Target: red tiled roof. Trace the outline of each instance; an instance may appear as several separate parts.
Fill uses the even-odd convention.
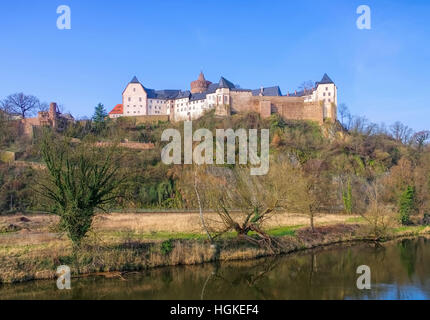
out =
[[[121,104],[117,104],[119,105],[116,105],[113,109],[109,114],[109,115],[118,114],[123,114],[123,105]]]

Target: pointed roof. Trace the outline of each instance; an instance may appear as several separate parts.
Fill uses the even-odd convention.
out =
[[[201,72],[198,78],[198,81],[205,81],[206,82],[205,76],[204,76],[203,72]]]
[[[220,78],[222,79],[220,79],[218,88],[227,88],[231,89],[235,88],[235,85],[231,82],[227,80],[223,77]]]
[[[321,81],[317,83],[320,84],[334,84],[334,83],[329,76],[325,73]]]
[[[131,79],[130,83],[138,83],[139,84],[140,83],[136,76],[134,76],[132,80]]]

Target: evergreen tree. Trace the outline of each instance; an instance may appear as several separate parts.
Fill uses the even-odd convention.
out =
[[[400,222],[404,225],[406,225],[410,223],[410,215],[416,210],[415,201],[415,188],[410,186],[408,186],[405,191],[401,194],[399,201],[399,218]]]
[[[107,111],[105,109],[103,104],[101,103],[100,103],[95,107],[95,111],[94,114],[92,118],[93,122],[97,124],[105,122],[105,119],[108,115]]]
[[[353,204],[352,188],[350,179],[348,179],[347,188],[347,190],[343,191],[342,198],[343,198],[344,208],[346,213],[348,214],[352,214]]]
[[[92,118],[93,124],[94,124],[93,129],[96,133],[99,133],[105,128],[106,124],[106,118],[108,115],[107,111],[105,109],[103,104],[99,103],[95,108],[95,110],[94,114]]]

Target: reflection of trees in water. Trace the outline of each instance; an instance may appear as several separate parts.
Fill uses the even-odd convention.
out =
[[[213,272],[204,282],[205,297],[209,296],[238,298],[243,297],[250,299],[329,299],[362,298],[375,299],[382,296],[393,295],[393,290],[398,290],[397,297],[405,297],[411,294],[403,284],[411,282],[404,271],[402,260],[407,260],[409,266],[411,259],[416,263],[416,253],[421,244],[414,240],[411,250],[415,253],[409,253],[402,257],[395,245],[371,243],[338,250],[337,249],[319,250],[288,256],[266,259],[250,265],[244,264],[232,267],[224,264]],[[359,265],[367,265],[371,268],[373,289],[369,291],[356,289],[356,281],[359,276],[356,271]],[[406,243],[405,249],[409,250],[410,246]],[[223,296],[222,292],[229,294]],[[390,286],[384,284],[395,284]]]
[[[351,293],[355,289],[357,263],[359,256],[356,250],[348,249],[344,250],[313,251],[313,252],[280,257],[267,258],[251,265],[233,268],[226,266],[216,269],[213,274],[208,276],[203,286],[202,297],[213,296],[223,292],[240,291],[241,297],[252,299],[343,299],[347,293]]]
[[[232,274],[228,272],[229,270],[224,268],[220,268],[220,264],[217,264],[213,271],[206,280],[202,289],[201,299],[203,300],[205,291],[207,289],[209,281],[216,282],[220,282],[222,287],[226,289],[230,287],[234,288],[241,287],[245,289],[249,289],[255,293],[257,299],[265,300],[270,298],[269,287],[264,288],[264,285],[259,286],[259,282],[265,279],[266,275],[275,269],[279,261],[279,257],[271,257],[258,260],[257,264],[245,269],[244,271],[238,273],[231,277]]]
[[[408,274],[409,280],[414,275],[415,271],[415,267],[418,247],[420,242],[416,241],[412,241],[409,239],[405,239],[398,242],[397,246],[399,250],[400,254],[400,259]]]
[[[47,298],[60,299],[241,299],[317,299],[406,298],[416,297],[419,292],[425,297],[430,290],[430,242],[426,239],[388,243],[381,245],[368,244],[339,249],[330,248],[256,260],[236,262],[226,262],[193,266],[172,267],[149,270],[140,273],[125,275],[126,281],[115,279],[94,278],[72,279],[72,292],[61,292],[57,290],[54,281],[28,283],[20,285],[0,287],[0,298],[43,299]],[[371,268],[372,278],[372,291],[362,291],[356,288],[357,275],[355,271],[359,265],[367,265]]]

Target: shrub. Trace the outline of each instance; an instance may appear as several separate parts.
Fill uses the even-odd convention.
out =
[[[161,244],[161,252],[163,255],[167,255],[171,253],[174,247],[172,238],[171,240],[170,238],[169,240],[165,241]]]

